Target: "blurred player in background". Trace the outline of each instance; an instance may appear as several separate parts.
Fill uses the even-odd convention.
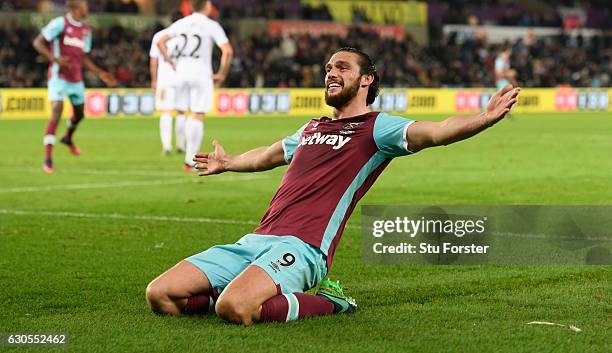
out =
[[[511,46],[507,43],[504,48],[496,58],[495,61],[495,81],[497,89],[499,90],[511,83],[514,86],[518,86],[515,78],[517,72],[513,69],[511,69],[510,61],[511,51]]]
[[[176,100],[176,82],[175,78],[176,74],[171,66],[161,55],[157,45],[162,35],[167,32],[166,28],[154,34],[152,41],[149,55],[150,57],[150,64],[151,86],[155,94],[156,104],[156,109],[161,111],[160,122],[160,134],[163,153],[166,155],[170,154],[172,147],[172,115],[174,110],[178,110],[175,122],[175,140],[178,153],[185,153],[185,121],[184,110],[177,109]],[[181,13],[176,13],[172,15],[172,23],[183,17]],[[177,36],[171,40],[167,42],[167,46],[171,48],[176,45]]]
[[[79,148],[73,143],[72,137],[79,123],[84,117],[85,87],[83,82],[82,71],[83,66],[97,74],[104,83],[110,86],[116,85],[116,79],[109,73],[96,66],[87,56],[92,47],[92,36],[90,28],[80,21],[88,16],[88,6],[86,0],[67,0],[66,4],[69,10],[68,14],[54,19],[45,26],[33,42],[34,48],[49,61],[48,78],[48,97],[51,103],[51,117],[45,132],[43,143],[45,147],[45,157],[43,169],[46,173],[53,173],[52,150],[56,140],[55,135],[63,110],[63,102],[65,97],[69,98],[73,108],[73,114],[68,123],[67,131],[60,141],[69,147],[71,153],[78,156],[80,152]],[[47,48],[45,41],[50,43],[51,49]]]
[[[213,106],[213,86],[219,87],[227,77],[233,54],[233,50],[223,29],[219,23],[210,19],[207,15],[211,13],[212,5],[210,0],[193,0],[192,5],[194,13],[172,24],[161,37],[158,43],[158,47],[163,57],[176,72],[176,80],[177,110],[182,111],[190,110],[190,116],[185,123],[186,148],[185,161],[185,171],[192,171],[194,163],[192,159],[195,153],[199,150],[204,134],[204,125],[203,121],[205,113],[211,111]],[[220,48],[222,53],[219,71],[213,74],[212,59],[213,42]],[[168,47],[168,41],[176,37],[176,45]]]
[[[378,93],[380,81],[376,68],[368,55],[354,48],[342,48],[335,52],[326,64],[325,102],[334,109],[332,118],[324,117],[310,120],[294,134],[269,146],[263,146],[238,155],[227,155],[220,144],[214,140],[214,153],[196,153],[195,162],[201,176],[228,172],[258,172],[289,164],[280,185],[258,227],[234,244],[214,246],[179,263],[151,282],[145,295],[153,312],[177,315],[188,313],[205,313],[215,311],[218,316],[228,321],[247,325],[260,321],[282,322],[320,315],[353,312],[356,308],[355,301],[348,297],[338,283],[322,279],[327,275],[346,223],[357,204],[393,158],[412,154],[426,148],[450,144],[473,136],[502,120],[515,103],[520,90],[507,85],[493,96],[483,112],[476,115],[451,117],[441,122],[417,121],[370,110]],[[304,292],[321,284],[315,295]]]

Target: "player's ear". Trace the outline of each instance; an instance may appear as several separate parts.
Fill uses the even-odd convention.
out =
[[[364,87],[368,86],[372,84],[374,80],[374,75],[370,74],[365,74],[361,76],[361,86]]]

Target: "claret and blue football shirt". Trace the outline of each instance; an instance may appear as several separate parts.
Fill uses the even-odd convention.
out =
[[[330,268],[334,253],[346,224],[357,203],[366,193],[380,174],[393,158],[410,154],[406,139],[407,128],[415,121],[379,112],[372,112],[358,116],[335,120],[325,117],[311,120],[292,135],[282,141],[286,161],[289,165],[279,188],[273,198],[259,226],[253,233],[273,235],[293,235],[307,243],[320,249],[327,257],[327,264]]]

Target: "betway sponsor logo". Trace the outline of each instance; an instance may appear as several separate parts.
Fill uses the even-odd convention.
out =
[[[76,47],[81,48],[81,49],[85,47],[85,41],[81,39],[76,37],[64,36],[63,44],[67,46],[72,46]]]
[[[327,135],[329,134],[322,135],[319,131],[310,136],[306,137],[302,137],[301,140],[300,145],[304,145],[323,144],[331,145],[335,146],[331,149],[337,150],[341,148],[353,138],[345,136],[337,135]]]

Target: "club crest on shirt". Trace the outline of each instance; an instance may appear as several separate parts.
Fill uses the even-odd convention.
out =
[[[354,129],[363,124],[363,122],[352,122],[344,125],[343,126],[341,130],[339,132],[340,134],[347,135],[352,134],[356,132]]]
[[[352,123],[348,123],[343,126],[342,129],[347,130],[351,130],[356,128],[364,123],[365,122],[350,122]]]

